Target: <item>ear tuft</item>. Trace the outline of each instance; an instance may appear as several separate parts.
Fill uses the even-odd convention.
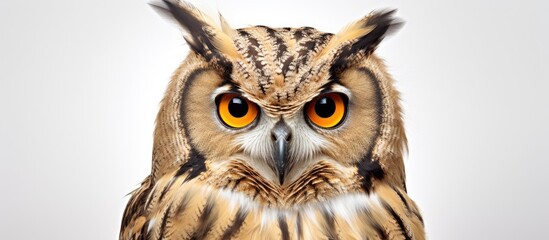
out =
[[[190,46],[192,50],[199,54],[209,61],[216,58],[226,60],[225,57],[236,58],[240,58],[240,55],[237,51],[232,38],[225,32],[230,32],[229,25],[222,19],[223,29],[217,26],[217,24],[192,5],[186,2],[174,0],[163,0],[149,3],[159,14],[175,21],[186,33],[184,37]]]
[[[374,50],[381,41],[389,34],[395,33],[399,29],[403,26],[403,21],[394,17],[396,9],[391,10],[383,10],[378,12],[374,12],[368,16],[358,21],[357,24],[362,25],[362,28],[372,29],[368,33],[358,38],[357,42],[353,44],[353,48],[357,50],[362,50],[368,53]]]
[[[367,16],[348,25],[335,35],[321,52],[317,55],[317,59],[325,57],[332,57],[334,64],[339,65],[343,64],[345,61],[360,53],[367,55],[374,51],[378,44],[389,34],[393,33],[403,25],[402,21],[394,17],[396,9],[391,10],[385,10],[373,12]]]

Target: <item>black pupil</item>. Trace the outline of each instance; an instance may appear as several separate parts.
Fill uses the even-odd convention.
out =
[[[248,106],[245,100],[242,99],[237,97],[235,97],[231,99],[228,106],[229,112],[231,115],[237,118],[238,118],[242,117],[246,115],[248,111]]]
[[[328,97],[323,97],[316,102],[315,107],[315,111],[317,115],[323,118],[327,118],[333,115],[335,111],[336,106],[334,100]]]

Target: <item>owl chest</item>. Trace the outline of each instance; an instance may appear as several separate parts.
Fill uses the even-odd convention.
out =
[[[364,236],[376,236],[376,224],[372,225],[374,215],[380,206],[376,195],[369,196],[365,194],[348,194],[323,201],[314,202],[286,207],[271,207],[258,203],[246,195],[228,190],[215,190],[207,187],[203,189],[192,189],[182,198],[174,198],[170,204],[161,204],[172,206],[158,214],[158,220],[153,222],[148,228],[152,230],[152,234],[165,237],[170,235],[170,239],[309,239],[360,239]]]

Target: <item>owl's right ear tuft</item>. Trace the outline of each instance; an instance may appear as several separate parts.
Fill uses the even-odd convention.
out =
[[[169,19],[174,21],[182,28],[185,33],[184,37],[191,49],[202,56],[209,61],[219,59],[226,60],[226,57],[236,59],[241,58],[234,44],[231,34],[233,31],[221,16],[222,27],[218,27],[217,24],[189,3],[175,0],[163,0],[149,3],[149,5],[161,15]]]

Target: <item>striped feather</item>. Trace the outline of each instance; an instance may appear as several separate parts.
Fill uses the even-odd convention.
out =
[[[212,188],[207,183],[196,178],[185,182],[173,172],[162,178],[152,192],[154,200],[144,207],[147,211],[141,212],[123,228],[119,239],[266,239],[360,239],[367,235],[369,239],[424,239],[424,235],[421,218],[415,205],[402,189],[379,182],[370,194],[360,192],[343,194],[323,201],[298,204],[286,207],[270,207],[256,202],[250,197],[229,190]],[[164,187],[168,187],[168,194],[162,200],[158,199]],[[168,186],[169,181],[177,183]],[[139,192],[148,191],[141,188]],[[134,195],[139,198],[144,195]],[[172,177],[178,179],[171,181]]]
[[[217,24],[190,4],[174,0],[166,0],[153,6],[176,21],[187,33],[185,38],[193,51],[173,77],[163,101],[156,123],[152,173],[132,195],[125,210],[119,239],[391,239],[425,239],[422,217],[416,205],[406,193],[404,169],[402,158],[406,143],[397,90],[393,88],[391,79],[381,61],[372,52],[385,35],[399,25],[393,16],[394,11],[376,12],[351,24],[335,35],[318,31],[312,28],[272,28],[260,26],[234,30],[221,15]],[[282,186],[265,174],[269,166],[257,166],[256,159],[225,138],[221,138],[215,127],[204,128],[210,109],[204,110],[200,102],[211,103],[211,90],[222,85],[241,93],[247,98],[259,104],[267,117],[295,117],[306,102],[320,93],[338,86],[352,92],[352,99],[376,113],[352,126],[353,131],[346,140],[333,134],[330,149],[316,141],[294,153],[294,160],[308,159],[289,163],[296,170]],[[352,85],[361,87],[371,98],[364,97],[360,90],[352,89]],[[293,135],[305,142],[306,135]],[[207,140],[198,140],[197,134]],[[355,67],[342,73],[349,66]],[[226,71],[219,75],[219,68]],[[363,141],[368,135],[372,140]]]

